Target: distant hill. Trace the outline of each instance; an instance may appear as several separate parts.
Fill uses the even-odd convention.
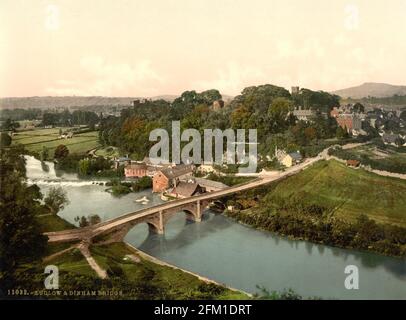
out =
[[[29,108],[38,108],[42,109],[55,108],[81,107],[90,106],[116,106],[131,105],[132,101],[138,99],[143,99],[143,97],[114,97],[92,96],[36,96],[32,97],[14,97],[0,98],[0,109]],[[156,100],[162,99],[171,102],[177,98],[177,95],[161,95],[157,96],[147,98],[149,99]],[[223,95],[223,100],[228,101],[234,97],[227,95]]]
[[[113,97],[91,96],[44,96],[40,97],[36,96],[34,97],[20,97],[0,98],[0,108],[4,109],[23,108],[39,108],[43,109],[59,107],[66,107],[101,106],[109,105],[113,106],[122,105],[130,105],[133,100],[142,99],[139,97]],[[161,96],[151,97],[152,100],[163,99],[170,101],[172,101],[177,97],[174,95],[165,95]]]
[[[366,97],[375,97],[379,98],[386,97],[390,97],[396,95],[406,95],[406,86],[393,85],[389,84],[368,82],[370,83],[365,83],[359,86],[338,90],[331,93],[336,94],[345,99],[348,98],[356,99],[360,99]]]

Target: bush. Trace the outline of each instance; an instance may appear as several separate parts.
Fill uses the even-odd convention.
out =
[[[145,176],[135,181],[137,182],[132,183],[132,187],[131,185],[133,191],[136,192],[143,191],[141,190],[152,188],[152,178],[148,177],[149,176]]]

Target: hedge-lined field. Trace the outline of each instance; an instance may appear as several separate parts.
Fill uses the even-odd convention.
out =
[[[100,145],[98,141],[98,132],[94,131],[83,133],[76,133],[72,138],[66,139],[59,139],[59,128],[54,128],[50,129],[38,129],[30,131],[19,132],[13,136],[12,141],[13,144],[23,144],[29,152],[36,153],[41,152],[44,146],[49,149],[49,155],[52,160],[54,151],[58,145],[63,144],[67,146],[71,154],[75,153],[80,154],[85,153],[92,149],[96,148]],[[62,128],[63,132],[69,128]]]

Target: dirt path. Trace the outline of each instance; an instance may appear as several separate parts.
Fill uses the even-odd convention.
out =
[[[100,278],[103,279],[107,278],[107,272],[99,266],[93,257],[92,257],[87,245],[83,243],[82,243],[78,245],[78,248],[86,259],[91,268],[95,271]]]
[[[61,255],[78,247],[79,246],[75,244],[68,248],[57,252],[48,256],[43,259],[43,262],[47,262],[52,260],[57,257]]]

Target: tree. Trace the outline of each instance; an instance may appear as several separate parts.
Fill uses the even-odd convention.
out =
[[[199,94],[204,101],[205,104],[210,105],[214,102],[214,101],[219,100],[223,97],[222,96],[219,91],[215,89],[210,89],[212,90],[208,90],[204,91]]]
[[[396,137],[395,143],[398,147],[402,146],[405,142],[405,140],[403,138],[399,137],[397,139]]]
[[[29,262],[40,259],[45,252],[47,241],[47,237],[42,234],[36,215],[41,206],[40,201],[42,197],[38,187],[34,186],[28,187],[25,183],[25,161],[22,155],[24,151],[20,146],[0,150],[0,186],[1,184],[0,194],[0,288],[4,289],[16,287],[15,284],[14,274],[16,267],[22,263]]]
[[[406,111],[403,111],[400,115],[400,119],[404,121],[406,121]]]
[[[62,144],[58,146],[57,147],[54,152],[54,158],[58,160],[62,160],[66,158],[69,154],[69,149],[64,145]]]
[[[348,136],[347,131],[340,126],[338,126],[336,132],[336,136],[338,139],[342,139]]]
[[[0,147],[2,148],[7,147],[11,145],[12,140],[9,134],[5,132],[2,132],[0,136]]]
[[[1,125],[1,129],[9,131],[15,131],[15,129],[20,127],[20,126],[19,122],[14,121],[9,118],[4,121],[5,122]]]
[[[79,225],[81,228],[86,227],[90,224],[89,223],[86,217],[84,216],[82,216],[79,221]]]
[[[100,223],[101,221],[101,219],[99,215],[96,214],[94,215],[89,216],[88,220],[89,220],[90,225],[94,225]]]
[[[40,156],[41,157],[41,161],[45,161],[48,160],[49,155],[49,151],[47,147],[45,146],[43,146]]]
[[[79,227],[86,227],[92,225],[94,225],[101,222],[101,218],[96,214],[95,215],[91,215],[88,217],[82,216],[80,217],[78,216],[74,218],[74,221],[79,223]]]
[[[56,214],[65,207],[65,205],[69,204],[69,201],[67,197],[66,191],[65,191],[60,187],[52,187],[49,191],[47,196],[44,200],[45,205],[46,205],[51,212],[51,213]]]
[[[287,116],[289,112],[293,107],[292,101],[287,98],[279,97],[273,100],[268,109],[268,115],[270,119],[270,122],[273,124],[274,128],[273,132],[281,132],[286,126],[286,122]]]
[[[306,137],[309,141],[311,141],[317,138],[317,134],[316,129],[312,127],[309,127],[304,129],[304,133]]]
[[[353,109],[355,112],[362,113],[365,111],[365,107],[360,103],[358,102],[354,104]]]
[[[90,172],[90,167],[91,163],[89,159],[83,159],[79,161],[79,174],[83,176],[85,176],[89,174]]]

